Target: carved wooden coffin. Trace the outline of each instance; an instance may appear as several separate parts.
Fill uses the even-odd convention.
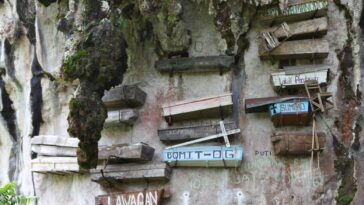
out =
[[[91,180],[104,185],[110,183],[130,182],[143,181],[165,181],[169,180],[171,172],[171,168],[165,163],[158,164],[128,164],[108,165],[104,170],[104,166],[100,166],[96,169],[91,170]]]
[[[221,95],[202,98],[168,103],[162,106],[163,115],[167,121],[172,120],[180,120],[189,119],[197,117],[199,118],[216,117],[223,113],[224,115],[231,113],[232,105],[233,105],[231,93]]]
[[[216,71],[220,72],[230,70],[234,62],[234,56],[205,56],[203,57],[181,58],[176,58],[164,60],[156,61],[155,67],[158,71],[163,72],[197,72],[212,71]]]
[[[213,124],[211,125],[194,126],[184,127],[175,128],[159,129],[158,132],[158,137],[159,135],[161,141],[168,143],[174,142],[187,141],[202,138],[220,133],[221,133],[221,129],[219,124]],[[231,122],[225,124],[225,129],[228,130],[226,131],[235,129],[239,128],[235,125],[236,124]]]
[[[147,190],[136,192],[119,193],[115,193],[107,195],[104,195],[96,197],[95,202],[96,200],[96,205],[160,205],[163,200],[163,198],[166,198],[164,193],[164,189],[159,189],[157,190]]]
[[[65,156],[76,157],[77,153],[77,147],[62,147],[58,146],[42,145],[32,145],[31,148],[31,150],[39,155],[46,156]]]
[[[65,137],[49,135],[42,135],[40,136],[35,136],[35,137],[31,139],[31,150],[39,155],[46,156],[57,156],[61,157],[64,156],[68,156],[75,157],[76,155],[79,140],[76,138]]]
[[[290,36],[289,38],[290,40],[295,39],[309,38],[313,37],[317,38],[321,37],[327,33],[328,28],[328,24],[327,17],[323,17],[319,18],[313,19],[292,23],[288,24]],[[263,30],[263,32],[273,32],[273,30],[275,35],[278,39],[282,39],[286,38],[287,34],[285,30],[280,26],[278,27],[276,26]]]
[[[205,147],[183,147],[179,148],[167,149],[163,151],[163,158],[166,163],[173,167],[235,167],[239,167],[241,164],[243,156],[243,149],[240,147],[234,147],[212,146]]]
[[[310,150],[312,149],[312,132],[278,132],[273,135],[271,140],[272,140],[274,151],[276,155],[307,155],[311,154]],[[326,136],[325,133],[319,132],[317,134],[320,148],[324,148],[326,140]]]
[[[315,80],[320,84],[326,84],[328,79],[328,74],[330,67],[329,65],[302,65],[300,66],[288,66],[284,67],[282,71],[276,72],[271,74],[272,78],[272,81],[275,87],[281,87],[279,88],[289,87],[300,86],[304,86],[304,82],[307,80]]]
[[[305,96],[300,96],[294,95],[296,96],[282,96],[270,97],[258,98],[246,99],[245,102],[245,112],[248,113],[270,112],[269,106],[273,104],[290,101],[294,100],[307,101],[308,101],[308,98]]]
[[[138,111],[135,109],[121,109],[123,110],[118,110],[108,111],[108,116],[106,120],[105,121],[104,127],[112,127],[120,125],[120,123],[129,125],[133,125],[137,120],[139,115]]]
[[[284,102],[283,102],[270,105],[270,115],[275,126],[299,125],[308,125],[311,119],[311,115],[309,111],[309,101],[305,100],[303,101],[299,99],[298,99],[290,101]]]
[[[76,138],[64,137],[60,136],[48,135],[38,135],[40,136],[36,136],[31,139],[31,144],[34,145],[48,145],[52,146],[69,147],[78,147],[79,140]]]
[[[289,0],[288,5],[283,11],[280,9],[278,4],[271,6],[267,6],[261,9],[259,13],[260,19],[263,23],[267,24],[271,24],[284,22],[291,22],[320,17],[327,15],[328,1],[326,0],[315,0],[317,1],[309,0]]]
[[[37,158],[32,160],[31,163],[31,170],[34,172],[40,173],[67,174],[86,173],[89,171],[80,168],[77,162],[77,158],[75,157],[39,157]]]
[[[126,85],[122,86],[118,86],[113,88],[108,91],[105,91],[104,97],[102,99],[107,108],[119,108],[128,107],[132,108],[139,107],[143,105],[144,105],[146,98],[146,93],[137,86],[135,85]]]
[[[269,53],[264,50],[260,50],[260,56],[262,60],[278,60],[301,59],[308,59],[327,58],[329,50],[329,46],[327,41],[323,39],[311,39],[309,40],[304,40],[286,41],[281,43],[281,45]]]
[[[120,162],[129,162],[142,161],[140,162],[147,161],[151,161],[154,155],[154,148],[153,148],[146,144],[142,143],[138,143],[138,144],[129,145],[123,144],[108,146],[99,146],[98,159],[101,160],[106,160]]]

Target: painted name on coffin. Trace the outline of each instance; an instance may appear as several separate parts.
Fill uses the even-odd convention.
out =
[[[309,106],[309,105],[308,101],[304,101],[300,102],[290,102],[278,103],[270,106],[270,112],[271,116],[272,116],[279,113],[285,114],[296,113],[308,112]]]
[[[137,192],[125,193],[100,196],[96,198],[97,203],[95,204],[102,205],[159,205],[160,203],[162,191],[160,190],[153,190],[151,191],[141,192]]]
[[[199,160],[203,161],[222,160],[241,160],[242,158],[243,150],[240,148],[228,148],[222,147],[214,148],[209,147],[205,148],[194,148],[196,149],[186,148],[169,149],[163,151],[164,161],[178,161]]]
[[[283,86],[286,85],[300,85],[304,84],[305,81],[310,80],[314,80],[320,82],[324,81],[325,83],[326,81],[319,78],[318,76],[314,75],[296,75],[294,76],[283,76],[279,77],[279,85]]]

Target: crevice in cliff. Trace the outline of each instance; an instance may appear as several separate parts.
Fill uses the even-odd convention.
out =
[[[14,181],[16,180],[17,172],[16,173],[18,158],[19,157],[20,143],[18,137],[17,127],[16,122],[16,115],[15,111],[13,107],[13,103],[9,96],[8,92],[7,92],[5,87],[5,83],[1,75],[0,80],[1,99],[2,103],[1,110],[1,115],[3,118],[5,122],[13,144],[10,153],[8,174],[10,181]],[[4,74],[3,72],[2,75]]]
[[[22,90],[22,87],[15,75],[15,67],[14,60],[15,62],[14,52],[15,48],[14,45],[10,44],[11,43],[7,40],[4,41],[5,45],[5,55],[6,73],[11,79],[14,83],[16,85],[17,89]]]
[[[38,0],[39,2],[43,4],[43,5],[47,7],[51,4],[57,2],[57,0]]]
[[[35,24],[35,19],[36,15],[35,4],[34,0],[16,0],[16,10],[19,17],[24,26],[27,30],[27,36],[30,42],[31,42],[34,46],[36,41]]]
[[[33,59],[32,66],[31,65],[32,76],[31,83],[30,81],[31,87],[30,98],[31,102],[32,122],[33,130],[31,136],[31,137],[35,136],[39,134],[40,127],[43,122],[42,115],[42,107],[43,103],[42,90],[41,82],[43,71],[42,67],[41,66],[38,61],[36,55]]]

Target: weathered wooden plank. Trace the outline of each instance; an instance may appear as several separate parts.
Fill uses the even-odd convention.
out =
[[[158,71],[163,72],[197,72],[212,71],[216,71],[220,72],[230,70],[235,60],[233,56],[204,56],[202,57],[179,58],[177,58],[162,60],[156,62],[155,67]]]
[[[139,107],[143,105],[144,105],[146,98],[146,93],[137,86],[135,85],[125,85],[123,86],[119,86],[112,88],[108,91],[105,91],[104,97],[102,99],[106,107],[111,108],[119,108],[128,107],[132,108]]]
[[[76,157],[77,153],[77,148],[75,147],[64,147],[58,146],[44,145],[40,145],[34,144],[36,145],[31,145],[31,150],[39,155],[48,156],[67,156]]]
[[[283,88],[288,87],[303,86],[305,81],[308,80],[315,80],[320,84],[325,84],[327,83],[329,68],[331,67],[328,65],[309,65],[305,66],[294,66],[284,67],[283,71],[277,72],[271,74],[272,78],[273,86]]]
[[[301,0],[294,2],[290,2],[286,9],[281,11],[278,4],[274,4],[273,6],[269,6],[264,8],[259,11],[259,17],[262,23],[270,25],[272,24],[286,22],[291,22],[309,19],[325,16],[327,15],[328,4],[328,0],[319,0],[313,1]]]
[[[278,132],[273,135],[271,140],[272,140],[274,151],[276,155],[307,155],[311,154],[310,150],[312,149],[312,132]],[[324,148],[326,140],[326,135],[322,132],[317,132],[320,149]]]
[[[243,149],[240,147],[232,147],[226,148],[228,147],[214,146],[209,146],[205,147],[186,147],[170,149],[163,150],[163,160],[173,167],[175,166],[180,167],[239,167],[241,164],[243,156]]]
[[[294,101],[283,102],[274,104],[269,106],[270,112],[269,112],[272,119],[274,125],[277,126],[298,125],[306,125],[310,122],[311,118],[311,114],[309,112],[309,103],[306,99],[305,101],[299,100],[292,100]]]
[[[75,157],[39,157],[37,158],[32,160],[31,163],[31,169],[33,172],[46,173],[66,173],[70,172],[85,173],[89,171],[87,170],[81,169],[78,164],[77,162],[77,158]]]
[[[172,128],[162,129],[158,129],[158,137],[159,135],[161,141],[166,142],[174,142],[187,141],[202,138],[220,133],[221,133],[220,125],[218,124],[211,124],[213,125],[192,126],[186,127]],[[230,130],[237,129],[237,127],[234,123],[230,122],[225,124],[225,126],[226,130]]]
[[[328,28],[328,24],[327,17],[322,17],[320,18],[307,20],[294,23],[288,24],[289,30],[291,35],[289,39],[299,39],[313,37],[317,38],[321,37],[327,33]],[[275,36],[279,39],[284,39],[287,35],[287,34],[282,27],[276,27],[278,26],[274,27],[273,27],[263,30],[263,32],[270,32],[274,31]]]
[[[139,116],[139,112],[135,109],[121,109],[123,110],[118,110],[108,111],[108,116],[106,120],[105,121],[104,127],[112,127],[120,125],[120,123],[121,123],[129,125],[133,125],[137,120]]]
[[[137,205],[160,205],[164,197],[164,189],[157,189],[155,190],[145,190],[137,192],[117,193],[110,194],[108,195],[104,195],[96,197],[96,205],[132,205],[130,204]]]
[[[36,136],[31,139],[31,144],[34,145],[49,145],[54,146],[71,147],[78,147],[79,140],[76,138],[64,137],[60,136],[48,135],[38,135],[40,136]]]
[[[102,165],[97,167],[99,168],[91,170],[91,180],[101,184],[110,183],[130,182],[141,181],[164,181],[169,180],[170,176],[171,170],[167,164],[163,163],[159,164],[138,164],[134,165],[128,164],[108,165],[104,170]]]
[[[100,160],[109,160],[122,162],[139,161],[151,161],[154,155],[154,148],[153,148],[146,144],[140,143],[136,144],[130,145],[123,145],[101,146],[99,147],[98,158]]]
[[[231,93],[215,96],[207,97],[196,99],[182,101],[164,104],[162,107],[163,112],[162,114],[166,119],[168,121],[170,117],[173,120],[180,120],[193,118],[197,116],[200,118],[208,117],[217,116],[221,114],[221,110],[225,115],[231,113],[232,105],[233,104],[232,100]]]
[[[286,41],[269,53],[264,51],[265,50],[260,50],[260,56],[262,60],[277,60],[300,59],[308,59],[327,58],[329,50],[329,46],[327,41],[323,39],[311,39],[309,40],[302,40],[290,41]]]

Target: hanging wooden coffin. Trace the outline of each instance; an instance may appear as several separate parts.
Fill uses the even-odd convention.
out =
[[[266,52],[265,50],[260,50],[260,56],[262,60],[278,60],[301,59],[316,59],[327,58],[329,51],[329,45],[327,41],[323,39],[312,39],[308,40],[304,40],[286,41],[281,43],[280,46],[276,48],[270,52]]]
[[[79,140],[76,138],[63,137],[59,136],[47,135],[43,135],[39,136],[36,136],[31,139],[31,150],[39,155],[46,156],[52,156],[56,157],[56,156],[60,157],[65,156],[76,157],[76,154]]]
[[[204,57],[181,58],[176,58],[164,60],[157,61],[155,65],[156,69],[161,72],[194,72],[215,71],[220,72],[230,70],[234,62],[234,56],[202,56]]]
[[[320,84],[326,84],[328,79],[328,74],[330,66],[328,65],[304,65],[300,66],[289,66],[283,67],[283,71],[277,72],[271,74],[272,78],[272,81],[275,87],[283,88],[288,87],[304,86],[304,82],[307,80],[315,80]]]
[[[308,101],[308,98],[305,96],[300,96],[296,95],[294,96],[282,96],[268,97],[258,98],[246,99],[245,102],[245,111],[246,113],[250,113],[269,112],[270,111],[269,107],[270,105],[284,102],[291,101]]]
[[[158,137],[159,135],[161,141],[168,143],[186,141],[202,138],[220,133],[221,133],[221,129],[219,124],[213,124],[211,125],[194,126],[186,127],[173,128],[163,129],[159,129],[158,132]],[[226,131],[230,130],[237,129],[237,127],[234,123],[230,122],[225,124]]]
[[[311,154],[310,150],[312,149],[312,132],[278,132],[273,135],[271,140],[272,140],[274,151],[276,155],[307,155]],[[322,149],[324,148],[326,140],[326,135],[322,132],[318,132],[317,134],[319,143],[319,147]]]
[[[182,101],[165,104],[162,107],[163,114],[162,114],[165,118],[167,122],[172,121],[182,120],[194,118],[201,118],[216,117],[221,115],[221,114],[225,115],[231,113],[233,103],[231,93],[221,95],[202,98]]]
[[[31,170],[34,172],[41,173],[62,174],[75,174],[79,173],[79,174],[88,172],[88,170],[81,169],[78,164],[77,159],[76,157],[39,157],[37,158],[32,160],[31,163]]]
[[[104,97],[102,99],[104,103],[107,108],[123,108],[127,107],[132,108],[139,107],[143,105],[144,105],[146,98],[146,93],[137,86],[135,85],[125,85],[123,86],[119,86],[112,88],[108,91],[105,91]]]
[[[163,151],[163,155],[164,161],[173,167],[239,167],[241,164],[243,156],[243,149],[240,147],[234,147],[210,146],[205,147],[183,147],[179,148],[167,149]]]
[[[270,115],[275,126],[297,125],[308,125],[311,119],[311,115],[309,111],[309,101],[294,100],[294,101],[283,102],[270,105]]]
[[[300,0],[292,1],[288,1],[287,7],[282,11],[278,4],[271,6],[267,6],[261,9],[259,13],[260,19],[262,23],[270,25],[276,23],[287,22],[291,22],[320,17],[327,15],[328,4],[328,0],[318,0],[314,1]]]
[[[58,146],[40,145],[31,145],[31,150],[39,155],[44,156],[65,156],[76,157],[77,153],[77,147],[62,147]]]
[[[160,205],[163,200],[163,198],[166,198],[164,189],[159,189],[155,190],[147,190],[136,192],[119,193],[115,193],[107,195],[104,195],[96,197],[96,205]]]
[[[91,170],[91,180],[100,184],[105,185],[109,183],[131,182],[144,181],[165,181],[169,180],[171,172],[171,168],[165,163],[161,163],[159,164],[129,164],[107,165],[105,169],[104,166],[100,166],[96,169]]]
[[[327,17],[322,17],[320,18],[312,19],[288,24],[290,37],[288,38],[291,40],[295,39],[312,38],[314,37],[317,38],[321,37],[327,33],[328,28],[328,24]],[[266,29],[265,29],[261,32],[272,32],[274,31],[275,36],[279,39],[281,40],[287,37],[287,31],[286,31],[280,26],[277,26]]]
[[[154,155],[154,148],[153,148],[146,144],[142,143],[137,143],[139,144],[127,145],[126,144],[107,146],[99,146],[98,159],[101,160],[107,160],[113,162],[140,162],[151,161]]]
[[[132,125],[137,121],[139,114],[137,110],[135,109],[121,109],[123,110],[118,110],[108,111],[108,116],[106,120],[105,121],[104,127],[106,128],[111,127],[118,126],[122,123],[123,124]]]

